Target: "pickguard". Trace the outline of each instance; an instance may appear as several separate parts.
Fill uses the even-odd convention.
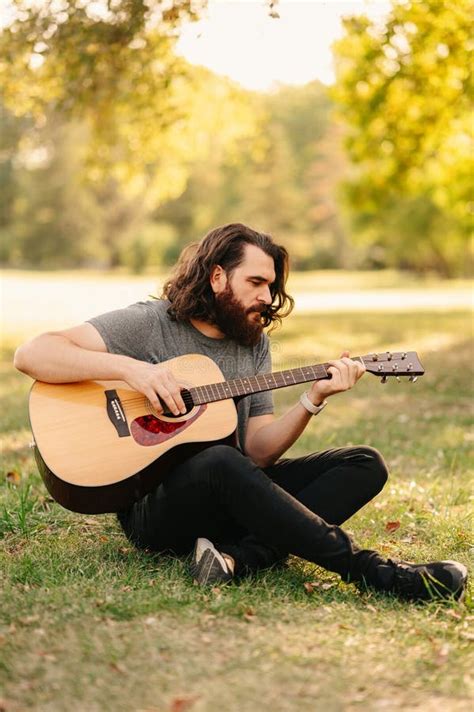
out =
[[[196,419],[200,417],[207,408],[207,404],[202,404],[196,407],[196,412],[189,418],[185,420],[163,420],[151,414],[138,417],[132,421],[130,428],[132,436],[137,443],[143,446],[150,446],[159,444],[164,442],[187,429]]]

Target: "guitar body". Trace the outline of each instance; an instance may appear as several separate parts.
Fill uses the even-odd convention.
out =
[[[30,422],[35,441],[35,457],[45,484],[54,499],[69,510],[86,513],[103,513],[123,510],[155,488],[172,468],[198,452],[218,442],[236,445],[237,412],[233,398],[191,406],[186,414],[178,416],[155,415],[146,397],[132,389],[125,382],[104,380],[64,384],[48,384],[36,380],[31,390],[29,404]],[[224,381],[223,375],[216,363],[204,355],[192,354],[170,359],[166,363],[180,386],[186,388]]]

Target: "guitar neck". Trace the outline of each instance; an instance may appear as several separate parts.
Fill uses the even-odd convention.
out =
[[[328,371],[329,363],[319,364],[290,369],[214,383],[190,388],[189,391],[195,404],[200,404],[249,395],[259,392],[271,390],[302,383],[330,378]],[[364,363],[364,357],[355,357],[351,359]]]

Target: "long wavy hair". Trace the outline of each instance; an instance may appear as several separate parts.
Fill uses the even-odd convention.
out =
[[[215,296],[210,284],[210,277],[213,266],[219,265],[225,270],[228,276],[243,262],[245,244],[254,245],[273,258],[276,278],[270,289],[272,301],[262,314],[262,322],[265,327],[271,326],[270,332],[293,310],[294,300],[285,290],[289,267],[289,258],[287,250],[274,242],[270,235],[256,231],[241,223],[231,223],[213,229],[199,242],[192,243],[183,250],[176,266],[169,280],[165,283],[161,297],[170,301],[169,316],[175,321],[188,321],[192,318],[215,324]]]

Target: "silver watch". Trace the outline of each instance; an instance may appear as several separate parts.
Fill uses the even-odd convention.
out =
[[[317,406],[311,402],[308,396],[308,392],[303,392],[300,397],[300,402],[308,412],[309,412],[313,415],[317,415],[325,408],[327,404],[326,400],[322,402],[319,406]]]

